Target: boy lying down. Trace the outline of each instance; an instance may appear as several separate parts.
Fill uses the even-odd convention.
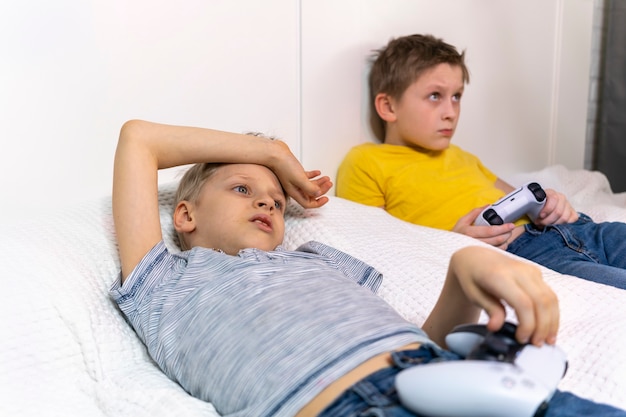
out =
[[[539,269],[486,247],[466,247],[453,254],[439,299],[422,328],[401,318],[376,292],[383,278],[378,271],[359,260],[319,242],[310,242],[293,251],[283,250],[284,212],[289,195],[305,208],[317,208],[327,203],[331,180],[317,171],[305,171],[283,141],[194,127],[174,126],[135,120],[122,126],[115,158],[113,193],[113,212],[121,262],[121,276],[110,292],[162,371],[193,396],[212,403],[220,414],[227,416],[335,416],[360,415],[415,416],[401,405],[393,387],[395,375],[402,369],[436,360],[455,360],[459,357],[443,349],[445,336],[455,325],[477,321],[482,308],[489,314],[488,329],[497,330],[505,321],[505,302],[515,310],[519,322],[516,339],[538,345],[555,343],[559,324],[558,298],[544,282]],[[172,220],[184,252],[170,253],[163,242],[158,206],[157,170],[193,163],[180,182]],[[547,416],[583,415],[624,416],[625,412],[591,402],[568,393],[557,391],[551,400]]]

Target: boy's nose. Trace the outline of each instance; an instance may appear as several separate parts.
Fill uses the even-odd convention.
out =
[[[256,206],[259,208],[267,208],[271,210],[274,207],[272,203],[270,198],[260,198],[256,200]]]
[[[450,102],[446,102],[443,109],[442,116],[445,119],[450,119],[455,120],[458,115],[458,107],[456,103]]]

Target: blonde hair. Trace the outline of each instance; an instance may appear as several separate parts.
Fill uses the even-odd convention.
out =
[[[228,164],[224,163],[197,163],[188,169],[180,180],[175,196],[175,205],[182,201],[188,201],[195,203],[199,197],[200,191],[208,179],[221,167]],[[177,232],[178,241],[182,250],[186,250],[190,249],[181,233]]]

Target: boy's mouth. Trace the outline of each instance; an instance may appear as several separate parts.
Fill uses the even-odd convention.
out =
[[[261,230],[269,232],[273,230],[271,218],[269,216],[261,214],[259,214],[254,216],[249,220],[252,222],[257,224]]]

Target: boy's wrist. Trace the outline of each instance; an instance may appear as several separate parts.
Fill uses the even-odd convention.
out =
[[[264,164],[269,168],[276,173],[280,168],[284,168],[286,163],[288,162],[290,158],[295,158],[292,153],[288,145],[284,142],[280,140],[276,139],[263,139],[266,140],[265,146],[268,148],[266,153],[267,159]]]

